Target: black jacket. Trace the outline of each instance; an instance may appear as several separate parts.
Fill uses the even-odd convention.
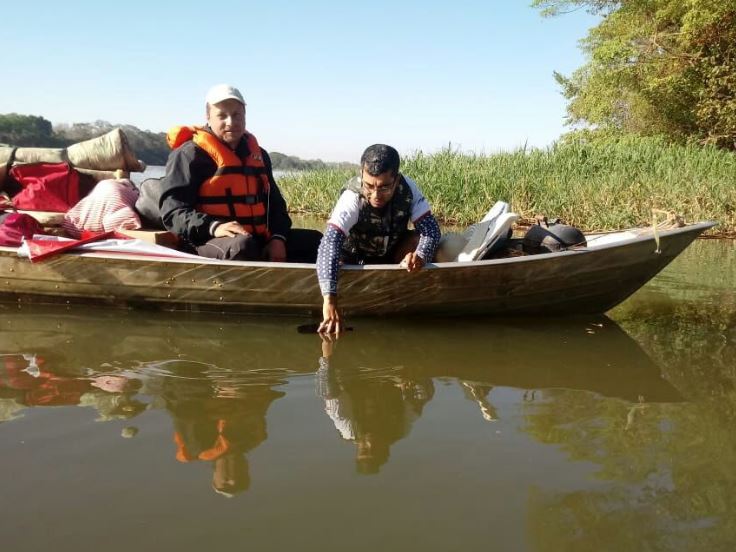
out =
[[[166,174],[163,180],[159,206],[162,220],[165,228],[194,246],[202,245],[212,238],[210,227],[214,221],[225,222],[231,220],[214,216],[195,210],[199,188],[204,181],[214,175],[218,166],[207,153],[192,142],[188,141],[170,153],[166,166]],[[291,227],[291,220],[288,214],[286,203],[277,186],[273,177],[271,161],[267,152],[261,148],[261,152],[267,169],[270,186],[267,208],[268,227],[272,235],[284,239]],[[248,153],[245,139],[242,139],[235,152],[241,159]]]

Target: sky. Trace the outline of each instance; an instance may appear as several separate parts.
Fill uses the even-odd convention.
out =
[[[28,1],[3,5],[2,43],[5,54],[0,89],[0,112],[42,116],[55,124],[105,120],[159,133],[174,125],[205,123],[204,96],[211,85],[227,82],[239,88],[247,101],[247,127],[265,149],[309,159],[357,162],[363,149],[373,143],[389,143],[405,155],[419,150],[429,154],[446,146],[478,154],[549,145],[564,132],[565,103],[552,71],[568,74],[585,62],[577,43],[598,20],[582,11],[547,19],[529,5],[532,0],[370,1],[359,2],[266,0],[217,4],[180,0],[176,2]]]

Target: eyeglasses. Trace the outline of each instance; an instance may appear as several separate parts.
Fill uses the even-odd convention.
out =
[[[386,195],[390,193],[393,189],[396,183],[396,179],[392,184],[376,186],[370,185],[363,181],[362,183],[362,187],[365,192],[378,195]]]

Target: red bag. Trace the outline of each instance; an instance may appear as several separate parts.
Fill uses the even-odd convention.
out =
[[[27,214],[15,213],[10,213],[0,218],[0,245],[12,247],[20,247],[23,238],[30,239],[35,234],[46,234],[40,223],[34,218]]]
[[[13,197],[13,203],[16,209],[60,212],[66,212],[80,200],[79,184],[79,173],[67,163],[36,163],[38,164],[17,165],[12,167],[9,172],[10,176],[21,185],[23,189]]]

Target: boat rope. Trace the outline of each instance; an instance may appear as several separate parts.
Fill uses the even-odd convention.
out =
[[[652,208],[652,227],[656,248],[654,252],[657,254],[661,254],[659,230],[662,229],[674,227],[680,227],[684,226],[683,218],[673,212],[654,208]],[[658,215],[662,215],[666,218],[661,222],[658,221]]]

